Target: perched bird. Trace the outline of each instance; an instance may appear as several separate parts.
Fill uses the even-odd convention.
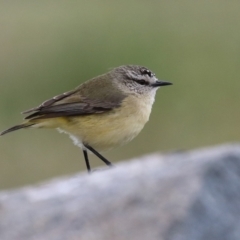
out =
[[[0,133],[2,135],[23,128],[54,128],[69,135],[73,140],[76,145],[82,148],[87,168],[90,173],[91,170],[87,150],[93,153],[109,166],[111,162],[101,155],[98,151],[104,151],[127,143],[137,136],[149,119],[156,92],[159,87],[173,84],[165,81],[158,80],[153,72],[145,67],[134,65],[125,65],[113,69],[105,74],[101,75],[89,80],[72,90],[56,96],[44,102],[39,106],[23,112],[23,114],[29,114],[23,123],[10,128]]]

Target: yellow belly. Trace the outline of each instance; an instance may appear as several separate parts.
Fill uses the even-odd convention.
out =
[[[128,98],[127,101],[123,102],[122,106],[111,111],[106,113],[75,117],[67,118],[64,120],[69,123],[62,124],[60,128],[68,133],[78,139],[80,143],[87,144],[99,151],[104,151],[127,143],[137,136],[142,129],[149,118],[150,113],[152,104],[148,104],[148,102],[138,102],[136,98]]]
[[[120,107],[105,113],[73,117],[66,117],[43,119],[37,122],[39,123],[33,126],[39,128],[43,127],[48,128],[57,128],[70,135],[76,145],[88,144],[90,146],[99,151],[104,151],[127,143],[137,136],[148,120],[153,102],[155,98],[147,98],[139,100],[136,96],[131,96],[125,99]]]

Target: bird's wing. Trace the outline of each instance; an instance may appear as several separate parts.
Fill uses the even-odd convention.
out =
[[[63,99],[74,94],[77,90],[76,89],[68,92],[63,93],[52,98],[45,101],[41,104],[38,106],[27,110],[21,113],[23,114],[27,114],[33,112],[38,111],[46,107],[49,107],[53,105]]]
[[[22,114],[33,113],[29,115],[24,119],[40,119],[60,117],[71,116],[87,115],[92,114],[99,114],[113,109],[120,106],[122,101],[126,96],[116,97],[109,97],[109,95],[102,99],[96,98],[91,98],[83,94],[79,93],[78,89],[76,89],[71,91],[58,95],[48,100],[43,102],[42,104],[37,107],[28,110],[23,112]]]

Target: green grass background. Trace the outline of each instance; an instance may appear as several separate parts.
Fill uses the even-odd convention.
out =
[[[21,122],[20,112],[37,105],[55,95],[71,89],[88,79],[105,72],[110,68],[125,64],[137,64],[146,66],[153,70],[159,78],[173,82],[173,86],[159,89],[150,120],[140,135],[128,145],[105,153],[106,157],[114,162],[157,151],[169,151],[181,149],[188,149],[228,142],[238,141],[240,136],[240,93],[240,2],[232,0],[192,1],[188,0],[172,1],[123,0],[119,1],[104,0],[100,1],[27,0],[21,1],[1,1],[0,18],[0,131]],[[0,189],[29,184],[61,175],[85,171],[85,165],[81,151],[71,143],[67,136],[61,135],[53,130],[23,130],[0,138]],[[96,167],[103,165],[97,158],[91,155],[91,164]]]

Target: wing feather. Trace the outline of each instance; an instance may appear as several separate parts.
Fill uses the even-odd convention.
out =
[[[120,107],[123,100],[126,96],[117,86],[113,86],[114,82],[111,78],[111,76],[106,76],[106,74],[97,77],[86,82],[82,84],[73,90],[63,93],[43,102],[42,104],[36,107],[23,112],[23,114],[31,113],[24,119],[38,119],[59,117],[70,116],[75,116],[91,114],[100,114],[118,107]]]
[[[24,119],[37,119],[50,118],[68,116],[75,116],[93,114],[97,114],[112,110],[112,109],[120,106],[120,102],[119,104],[106,102],[102,102],[101,104],[92,104],[81,102],[78,102],[74,103],[68,103],[51,106],[42,108],[31,114]]]

